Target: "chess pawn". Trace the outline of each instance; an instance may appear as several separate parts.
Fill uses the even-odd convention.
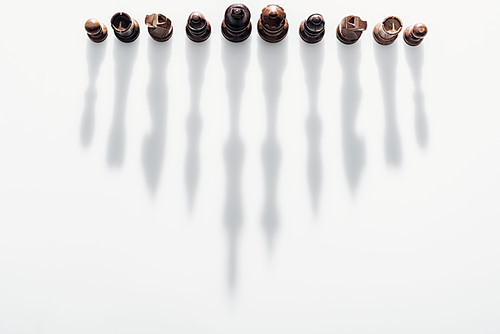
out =
[[[186,26],[186,32],[187,36],[191,41],[196,42],[202,42],[206,40],[210,37],[211,31],[211,26],[209,22],[208,22],[203,14],[198,12],[192,12],[189,17]]]
[[[106,26],[95,19],[88,19],[85,23],[85,29],[89,38],[92,42],[99,43],[103,42],[107,37],[108,33],[107,27]]]
[[[319,14],[313,14],[301,23],[299,30],[300,37],[307,43],[316,43],[320,42],[323,38],[325,33],[325,22],[323,16]]]
[[[420,45],[424,38],[427,34],[428,30],[425,24],[421,23],[418,23],[405,29],[403,36],[404,40],[408,45],[412,46],[416,46]]]

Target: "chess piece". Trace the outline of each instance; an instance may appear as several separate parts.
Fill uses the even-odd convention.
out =
[[[108,33],[107,27],[103,24],[98,21],[98,20],[91,18],[92,19],[88,19],[85,23],[85,29],[89,38],[92,42],[99,43],[103,42],[107,37]]]
[[[262,39],[266,41],[271,43],[275,43],[279,42],[285,38],[288,32],[289,24],[288,26],[288,21],[286,18],[286,14],[283,8],[277,5],[269,5],[263,9],[260,18],[258,22],[258,32]]]
[[[133,19],[127,14],[123,12],[117,12],[111,19],[111,27],[113,28],[115,35],[121,42],[128,43],[135,41],[139,35],[140,31],[139,25],[135,19]]]
[[[148,27],[148,32],[153,39],[158,42],[163,42],[168,41],[171,37],[173,33],[173,26],[171,20],[166,17],[165,15],[161,14],[149,14],[151,15],[146,15],[145,19],[145,23]]]
[[[339,41],[343,43],[348,45],[356,43],[358,41],[362,34],[367,28],[367,22],[362,20],[357,16],[348,16],[343,18],[337,28],[337,37]]]
[[[402,28],[402,21],[397,17],[393,16],[389,16],[382,22],[377,24],[374,28],[373,32],[373,36],[376,42],[382,45],[390,45],[396,40],[398,35]]]
[[[203,14],[198,12],[192,12],[189,17],[186,26],[186,32],[187,36],[191,41],[196,42],[202,42],[206,40],[210,37],[211,31],[211,26],[209,22],[208,22]]]
[[[323,38],[325,33],[325,22],[323,16],[318,14],[311,15],[305,20],[301,24],[299,30],[300,37],[307,43],[316,43],[320,42]]]
[[[250,36],[252,28],[250,20],[251,16],[250,10],[246,6],[242,4],[233,4],[227,8],[225,14],[224,19],[221,25],[222,35],[228,40],[232,42],[241,42],[245,40]]]
[[[421,23],[418,23],[405,29],[403,36],[404,40],[408,45],[412,46],[416,46],[420,45],[424,38],[427,34],[428,30],[425,24]]]

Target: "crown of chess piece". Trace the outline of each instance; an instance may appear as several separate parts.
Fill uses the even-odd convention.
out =
[[[397,39],[398,35],[402,28],[402,20],[395,16],[389,16],[375,26],[373,32],[373,36],[376,42],[382,45],[389,45],[393,43]]]
[[[138,22],[134,19],[133,19],[127,14],[123,12],[117,12],[111,19],[111,26],[114,31],[116,37],[122,42],[129,43],[135,41],[139,35],[140,29]]]
[[[148,27],[148,33],[155,41],[159,42],[163,42],[168,41],[171,37],[173,33],[173,26],[171,20],[166,17],[165,15],[161,14],[149,14],[151,15],[146,15],[145,19],[145,23]]]
[[[362,34],[367,28],[367,22],[363,20],[357,16],[351,16],[344,17],[337,28],[337,37],[339,41],[343,43],[348,45],[356,43],[358,41]]]
[[[107,38],[108,32],[107,27],[103,24],[98,21],[98,20],[91,18],[92,19],[88,19],[85,23],[85,29],[89,38],[92,42],[99,43],[103,42]]]
[[[306,20],[302,21],[299,30],[299,34],[302,39],[306,42],[311,44],[320,42],[323,38],[325,34],[325,22],[323,16],[320,14],[314,14],[309,16]]]
[[[414,25],[406,28],[403,34],[404,41],[409,45],[412,46],[416,46],[420,45],[424,38],[427,34],[428,30],[426,25],[422,23],[418,23]]]
[[[232,42],[243,42],[250,36],[252,28],[251,21],[250,23],[251,15],[250,10],[246,6],[242,4],[233,4],[226,9],[225,15],[221,25],[221,30],[224,37],[228,40]]]
[[[258,32],[262,39],[266,41],[266,42],[275,43],[282,41],[287,35],[289,26],[286,18],[286,14],[284,10],[281,6],[275,5],[269,5],[263,9],[261,15],[258,22]]]
[[[211,33],[211,26],[209,22],[208,22],[203,14],[199,12],[192,12],[188,18],[186,26],[186,32],[187,36],[191,41],[196,42],[202,42],[206,40],[210,37]]]

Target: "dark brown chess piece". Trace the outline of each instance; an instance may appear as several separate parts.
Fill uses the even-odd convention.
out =
[[[252,28],[250,20],[251,16],[250,10],[246,6],[242,4],[233,4],[227,8],[225,14],[224,19],[221,25],[222,35],[228,40],[232,42],[241,42],[245,40],[250,36]]]
[[[275,43],[279,42],[285,38],[287,34],[289,26],[286,18],[286,14],[283,8],[277,5],[269,5],[263,9],[260,18],[258,22],[258,32],[262,39],[266,41],[271,43]]]
[[[418,23],[414,25],[406,28],[403,34],[404,41],[409,45],[412,46],[416,46],[420,45],[424,38],[427,34],[428,30],[426,25],[422,23]]]
[[[151,15],[146,15],[145,19],[145,23],[148,27],[148,31],[150,35],[155,41],[159,42],[163,42],[168,41],[171,37],[173,33],[173,26],[171,20],[166,17],[165,15],[161,14],[149,14]]]
[[[307,20],[302,21],[299,30],[300,37],[307,43],[316,43],[320,42],[323,38],[325,34],[325,22],[323,16],[320,14],[313,14],[308,17]]]
[[[85,29],[89,38],[92,42],[98,43],[102,42],[107,38],[108,32],[107,27],[103,24],[98,21],[98,20],[91,18],[92,19],[88,19],[85,23]]]
[[[348,45],[356,43],[358,41],[362,34],[367,28],[367,22],[362,20],[357,16],[348,16],[343,18],[337,28],[337,37],[339,41],[343,43]]]
[[[398,35],[402,28],[402,20],[395,16],[390,16],[385,18],[383,22],[377,24],[374,28],[373,32],[373,36],[376,42],[382,45],[389,45],[393,43],[397,39]]]
[[[191,41],[196,42],[202,42],[206,40],[210,37],[211,31],[211,26],[209,22],[208,22],[203,14],[198,12],[192,12],[188,18],[186,26],[186,32],[187,36]]]
[[[138,22],[134,19],[133,19],[127,14],[123,12],[117,12],[111,19],[111,27],[113,28],[115,35],[119,40],[123,42],[128,43],[135,41],[139,35],[140,29]]]

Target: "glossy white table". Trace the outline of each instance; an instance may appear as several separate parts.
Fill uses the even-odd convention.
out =
[[[398,1],[376,2],[282,1],[290,23],[290,35],[278,46],[262,43],[255,28],[260,9],[268,3],[248,0],[255,29],[247,43],[234,45],[222,39],[219,25],[229,1],[75,2],[50,1],[9,2],[2,18],[3,31],[0,58],[0,333],[483,333],[500,332],[500,242],[500,143],[498,6],[491,1],[459,2],[421,0],[420,4]],[[121,9],[137,19],[142,27],[140,38],[132,45],[119,44],[111,32],[103,45],[90,44],[82,27],[86,19],[93,16],[108,25],[110,17]],[[406,26],[423,20],[430,32],[421,48],[409,49],[400,37],[395,45],[385,48],[375,45],[370,30],[387,15],[399,15]],[[337,23],[351,13],[369,21],[369,29],[354,47],[343,46],[334,38]],[[298,37],[299,22],[316,11],[327,19],[327,35],[320,45],[306,46]],[[192,10],[202,11],[212,23],[213,32],[208,44],[189,43],[184,34],[185,21]],[[174,38],[165,44],[153,43],[143,23],[145,14],[162,12],[174,21]]]

